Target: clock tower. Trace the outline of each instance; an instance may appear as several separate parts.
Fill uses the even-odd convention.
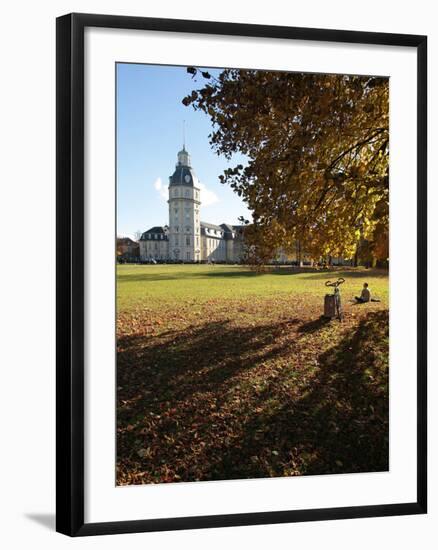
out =
[[[195,262],[201,260],[200,204],[200,192],[198,180],[191,166],[190,156],[184,145],[177,157],[177,162],[174,173],[169,179],[169,229],[168,233],[169,243],[169,256],[171,260],[179,260],[185,262]]]

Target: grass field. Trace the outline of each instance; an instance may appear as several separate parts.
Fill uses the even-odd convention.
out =
[[[117,481],[120,485],[149,483],[375,471],[388,469],[388,277],[386,272],[360,269],[334,272],[299,272],[284,268],[269,273],[257,274],[241,266],[208,266],[174,265],[132,266],[118,266],[117,281],[118,317],[117,321],[118,353]],[[326,280],[339,277],[347,279],[341,288],[345,317],[344,322],[321,319]],[[359,293],[364,281],[369,283],[371,291],[382,302],[357,305],[348,300]]]

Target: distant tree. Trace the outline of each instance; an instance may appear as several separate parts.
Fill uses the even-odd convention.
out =
[[[116,248],[116,255],[117,257],[121,257],[124,254],[125,250],[124,242],[122,237],[117,237]]]
[[[277,246],[293,252],[297,239],[303,248],[316,258],[329,255],[353,258],[360,240],[365,239],[375,244],[373,252],[384,255],[388,236],[389,174],[389,87],[387,78],[340,75],[321,75],[249,70],[225,69],[217,78],[190,66],[188,71],[196,81],[201,72],[202,86],[183,99],[183,103],[210,116],[214,129],[209,138],[214,151],[230,159],[235,152],[243,153],[249,160],[246,166],[240,165],[227,169],[220,177],[221,181],[230,185],[247,204],[252,213],[252,224],[246,228],[246,236],[261,259],[268,257]]]
[[[135,230],[134,237],[135,241],[139,241],[142,235],[142,231],[141,230],[137,230],[136,232]]]

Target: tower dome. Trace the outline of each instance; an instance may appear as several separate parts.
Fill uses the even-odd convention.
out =
[[[178,152],[177,158],[177,162],[174,173],[169,179],[169,186],[183,185],[192,187],[197,185],[198,181],[197,177],[194,171],[191,166],[191,161],[189,153],[186,150],[184,145],[182,150]]]

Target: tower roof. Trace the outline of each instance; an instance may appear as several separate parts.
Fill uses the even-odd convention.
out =
[[[170,176],[169,183],[170,186],[182,185],[187,186],[192,186],[190,187],[196,186],[198,181],[196,175],[191,167],[177,165],[174,172],[172,176]]]
[[[191,166],[190,156],[186,149],[184,145],[182,150],[178,152],[178,159],[175,170],[172,176],[170,176],[169,183],[170,186],[182,185],[189,186],[196,186],[198,181],[197,177],[194,171]]]
[[[140,240],[143,241],[148,239],[148,236],[153,235],[163,235],[162,239],[167,240],[167,238],[168,226],[154,226],[142,234]]]

